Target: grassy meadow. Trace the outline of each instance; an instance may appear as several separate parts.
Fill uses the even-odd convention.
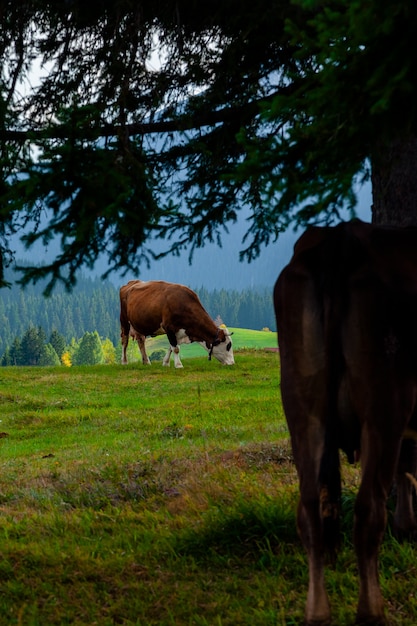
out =
[[[260,349],[277,346],[277,333],[269,331],[245,329],[239,328],[228,328],[229,332],[233,333],[232,341],[234,350],[251,349]],[[180,350],[181,360],[191,358],[207,355],[207,351],[196,342],[191,344],[184,344],[180,346]],[[166,352],[168,344],[167,336],[163,335],[146,338],[146,348],[148,355],[156,351],[163,350]],[[130,340],[128,350],[128,361],[131,362],[142,360],[136,342]]]
[[[278,353],[261,350],[237,349],[235,366],[225,367],[203,355],[189,360],[182,351],[184,369],[164,368],[155,362],[150,368],[139,364],[62,368],[2,368],[0,375],[0,539],[0,625],[129,625],[262,626],[302,624],[307,578],[306,559],[295,530],[295,512],[298,489],[279,392]],[[417,623],[416,557],[413,545],[397,543],[388,533],[381,555],[382,584],[392,625],[411,626]],[[326,574],[336,625],[353,624],[357,592],[357,574],[351,539],[352,504],[359,477],[357,468],[344,467],[345,538],[335,569]]]

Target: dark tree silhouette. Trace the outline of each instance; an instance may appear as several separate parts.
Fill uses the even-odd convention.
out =
[[[9,244],[11,232],[21,231],[27,244],[58,239],[62,249],[48,266],[25,267],[25,281],[49,276],[49,290],[58,279],[71,286],[81,265],[92,266],[100,253],[108,254],[108,270],[126,268],[134,271],[153,258],[153,239],[165,238],[165,253],[180,253],[219,239],[225,228],[234,223],[242,206],[250,207],[248,231],[241,253],[250,260],[291,224],[338,220],[341,207],[355,207],[355,183],[371,178],[374,195],[373,217],[376,222],[407,224],[416,222],[417,191],[416,158],[417,55],[415,48],[417,14],[413,1],[374,0],[364,3],[333,0],[322,2],[279,0],[228,0],[203,3],[192,0],[69,2],[38,0],[21,3],[0,0],[1,105],[0,110],[0,237],[2,269],[12,254]],[[31,82],[34,60],[39,61],[44,71],[40,82]]]

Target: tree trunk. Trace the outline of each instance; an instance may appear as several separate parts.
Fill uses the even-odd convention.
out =
[[[417,226],[417,137],[413,135],[404,139],[398,139],[386,145],[382,146],[379,152],[372,161],[372,193],[373,197],[372,214],[372,223],[401,226]]]

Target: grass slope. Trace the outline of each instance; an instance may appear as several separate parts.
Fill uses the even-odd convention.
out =
[[[273,347],[277,347],[277,332],[264,331],[236,328],[229,328],[229,332],[233,332],[232,342],[234,351],[245,349],[260,349]],[[200,357],[208,353],[197,343],[181,345],[180,350],[181,357],[188,358]],[[163,335],[153,338],[147,338],[146,345],[148,354],[158,350],[167,350],[168,344],[167,336]],[[140,357],[137,345],[130,345],[129,352],[129,361],[139,360]]]
[[[0,382],[1,423],[0,428],[0,530],[2,557],[0,561],[0,625],[72,625],[245,626],[292,625],[302,623],[307,579],[306,560],[295,531],[295,512],[298,490],[279,393],[278,355],[274,352],[238,350],[234,367],[225,367],[203,356],[184,363],[184,370],[142,365],[59,368],[2,368]],[[414,547],[410,543],[399,544],[388,535],[381,556],[382,584],[392,625],[410,626],[417,623],[416,562]],[[345,540],[335,569],[326,573],[336,625],[353,624],[357,592],[357,573],[351,542],[352,501],[359,479],[358,469],[344,466]]]

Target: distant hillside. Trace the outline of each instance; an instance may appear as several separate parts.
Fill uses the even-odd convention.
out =
[[[234,350],[276,348],[277,346],[277,333],[265,330],[263,331],[240,328],[228,327],[229,331],[233,332],[232,340]],[[146,347],[148,354],[160,350],[167,350],[168,346],[168,341],[166,336],[158,336],[158,337],[146,339]],[[181,355],[185,358],[190,358],[202,356],[208,353],[197,343],[181,345],[180,349]],[[136,345],[135,348],[129,355],[134,355],[135,360],[140,360],[140,354]]]

